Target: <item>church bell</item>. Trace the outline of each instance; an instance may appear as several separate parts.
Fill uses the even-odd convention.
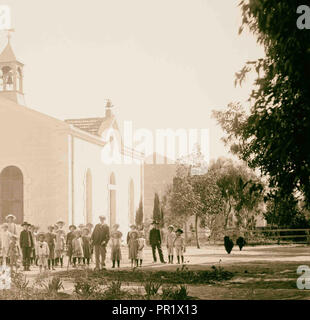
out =
[[[9,75],[7,80],[7,84],[12,85],[13,83],[12,75]]]

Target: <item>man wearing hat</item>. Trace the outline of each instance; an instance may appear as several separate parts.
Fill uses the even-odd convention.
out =
[[[106,247],[109,241],[110,237],[110,231],[108,225],[104,223],[106,219],[105,216],[100,216],[99,219],[100,219],[100,223],[96,225],[91,237],[92,243],[94,245],[95,253],[96,266],[95,270],[100,270],[100,256],[101,258],[101,267],[103,268],[105,267],[106,251]]]
[[[159,256],[161,263],[165,263],[161,246],[161,236],[159,228],[159,225],[157,221],[153,221],[152,226],[153,224],[153,228],[150,231],[149,237],[149,241],[152,248],[153,260],[154,263],[158,262],[157,261],[156,252],[156,248],[157,248]]]
[[[8,215],[7,215],[5,219],[8,225],[8,231],[12,234],[17,235],[17,227],[15,223],[13,222],[17,219],[16,218],[14,215],[10,214]]]
[[[26,222],[25,221],[22,225],[23,229],[21,232],[20,237],[20,247],[22,251],[24,271],[30,271],[30,263],[31,253],[34,246],[34,244],[31,232],[28,230],[29,226],[30,225]]]

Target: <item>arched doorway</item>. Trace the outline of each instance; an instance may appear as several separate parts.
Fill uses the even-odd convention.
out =
[[[109,191],[109,195],[110,217],[110,227],[112,227],[115,223],[116,225],[116,182],[115,175],[113,172],[110,177]]]
[[[92,210],[92,174],[90,169],[87,169],[86,173],[85,192],[85,196],[86,215],[86,223],[93,223]]]
[[[129,183],[129,223],[131,224],[135,224],[135,211],[134,194],[134,183],[132,178]]]
[[[12,214],[16,216],[16,223],[21,224],[24,218],[24,182],[23,175],[20,169],[14,166],[9,166],[2,170],[0,177],[0,214],[1,222],[5,222],[5,218],[8,214]]]

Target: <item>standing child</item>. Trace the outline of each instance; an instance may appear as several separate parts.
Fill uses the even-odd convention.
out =
[[[76,263],[77,261],[79,266],[81,263],[81,259],[82,259],[84,255],[83,250],[83,244],[81,236],[81,232],[82,231],[79,230],[75,231],[75,237],[73,241],[72,242],[72,252],[73,262],[73,266],[76,267]]]
[[[31,252],[30,261],[30,265],[34,265],[35,264],[36,256],[35,250],[36,246],[36,237],[34,235],[34,225],[32,225],[30,224],[28,228],[28,229],[32,236],[33,240],[33,246]]]
[[[63,259],[65,247],[65,241],[64,232],[63,230],[59,228],[56,233],[55,244],[55,263],[57,267],[60,262],[61,269],[63,266]]]
[[[8,251],[10,244],[12,234],[8,231],[9,228],[7,223],[4,223],[2,227],[2,232],[0,235],[0,249],[2,257],[2,263],[6,265],[9,265],[9,260]]]
[[[92,250],[90,241],[89,230],[87,227],[85,227],[82,232],[82,237],[83,255],[83,264],[88,266],[89,268],[91,258]]]
[[[173,264],[174,252],[174,241],[176,237],[175,233],[173,232],[174,228],[171,224],[168,228],[168,232],[166,238],[166,242],[168,254],[169,263]]]
[[[10,244],[8,250],[8,258],[9,256],[11,271],[15,265],[16,271],[16,273],[19,267],[18,262],[18,260],[21,256],[20,252],[20,249],[17,243],[17,237],[16,235],[12,235],[11,237]]]
[[[179,265],[180,263],[180,258],[181,256],[182,265],[184,262],[184,258],[183,254],[185,251],[185,241],[183,237],[182,238],[183,231],[182,229],[178,229],[176,232],[176,237],[174,241],[174,245],[178,262]]]
[[[110,244],[111,248],[111,252],[112,268],[115,268],[115,262],[117,262],[118,269],[120,267],[121,255],[121,240],[122,234],[119,230],[118,232],[119,225],[117,223],[115,226],[114,224],[111,234]]]
[[[40,227],[38,226],[34,226],[33,236],[34,240],[34,242],[35,244],[38,239],[39,231]],[[37,266],[38,266],[38,262],[37,255],[36,253],[35,264]]]
[[[128,243],[129,253],[129,258],[131,261],[131,267],[138,267],[138,260],[137,258],[139,245],[138,240],[138,232],[134,230],[130,232],[130,238]]]
[[[45,238],[46,243],[47,243],[49,248],[48,267],[49,271],[52,267],[52,270],[55,270],[55,248],[56,236],[54,232],[54,226],[49,226],[48,229],[48,233],[46,233]]]
[[[72,264],[72,241],[73,241],[75,237],[74,233],[76,230],[76,226],[74,225],[70,225],[69,228],[69,233],[67,234],[66,241],[67,250],[68,260],[69,258],[68,263],[71,264]]]
[[[142,231],[139,232],[138,243],[138,251],[137,255],[138,263],[140,263],[140,267],[142,267],[143,260],[144,256],[144,251],[145,243],[144,232]]]
[[[47,263],[49,255],[49,248],[48,244],[44,241],[45,239],[45,234],[43,233],[39,233],[37,237],[36,248],[36,255],[38,265],[40,269],[40,273],[42,272],[42,268],[44,268],[44,270],[47,270],[48,263]]]

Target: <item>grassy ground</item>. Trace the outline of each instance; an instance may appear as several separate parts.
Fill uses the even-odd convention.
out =
[[[200,299],[214,300],[231,299],[251,300],[296,299],[310,299],[310,290],[297,290],[296,283],[297,277],[296,270],[299,265],[303,264],[307,265],[308,261],[298,262],[288,262],[282,263],[266,261],[262,261],[225,265],[217,279],[211,266],[190,265],[184,274],[188,273],[188,277],[184,276],[180,272],[147,270],[143,272],[123,271],[106,271],[101,276],[107,281],[121,280],[123,284],[129,286],[140,285],[142,280],[149,277],[160,282],[177,284],[186,283],[188,287],[190,295]],[[58,274],[63,278],[77,277],[81,275],[81,271],[76,270]],[[98,274],[93,273],[89,276],[98,278]],[[196,274],[196,277],[190,278],[189,274]]]
[[[88,278],[91,286],[96,282],[107,287],[112,286],[111,291],[120,289],[116,287],[120,284],[123,290],[131,289],[139,291],[139,295],[127,295],[126,298],[139,299],[145,294],[145,283],[152,285],[160,283],[162,287],[169,285],[179,286],[184,283],[188,289],[188,295],[200,299],[216,300],[221,299],[269,300],[276,299],[282,299],[286,300],[293,299],[310,299],[310,290],[299,290],[296,285],[297,275],[296,271],[299,265],[310,265],[309,247],[304,245],[296,245],[280,246],[275,245],[271,246],[247,247],[241,252],[235,248],[229,256],[221,246],[209,246],[201,249],[189,248],[186,253],[186,267],[182,269],[179,265],[152,264],[150,250],[146,251],[145,266],[141,269],[132,270],[125,259],[120,270],[109,269],[100,273],[90,270],[86,271],[78,269],[58,270],[49,274],[49,280],[53,276],[59,276],[64,286],[63,292],[67,294],[67,298],[72,297],[76,280]],[[31,282],[35,279],[37,271],[33,269],[33,273],[28,273],[27,277]]]

